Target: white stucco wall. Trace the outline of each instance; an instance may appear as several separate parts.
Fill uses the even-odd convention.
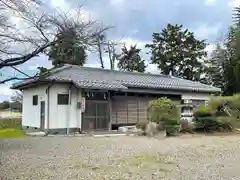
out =
[[[49,129],[66,128],[66,121],[68,117],[67,110],[68,112],[68,105],[58,105],[57,102],[57,95],[61,93],[65,93],[68,94],[68,85],[66,84],[53,84],[49,91],[50,94],[49,95],[50,100],[49,101],[50,105],[49,108]],[[45,126],[46,130],[48,127],[46,126]],[[46,124],[47,126],[47,123]]]
[[[47,86],[43,85],[41,86],[35,87],[23,90],[23,104],[22,121],[22,125],[25,126],[35,127],[40,128],[40,102],[42,101],[46,101],[46,90]],[[33,104],[33,95],[38,95],[38,103],[35,107]],[[46,109],[45,107],[45,111],[46,113]]]
[[[50,92],[50,103],[49,120],[50,118],[49,125],[49,129],[54,129],[65,128],[69,127],[70,128],[81,128],[81,110],[77,108],[77,102],[81,100],[81,91],[74,87],[72,87],[71,97],[71,104],[69,105],[58,105],[57,102],[57,95],[65,93],[68,94],[69,86],[70,85],[64,84],[54,84],[50,89],[49,94]],[[47,128],[47,126],[44,127]]]
[[[210,94],[204,93],[199,93],[195,92],[197,93],[182,93],[182,99],[186,99],[197,100],[209,100],[210,96]]]
[[[70,128],[81,128],[81,110],[77,108],[77,102],[81,100],[81,90],[74,87],[72,87],[71,100],[71,105],[57,105],[57,94],[68,94],[69,86],[68,84],[53,84],[50,89],[49,93],[49,129]],[[47,119],[48,121],[47,100],[47,95],[46,90],[48,86],[46,85],[40,85],[42,86],[34,87],[23,90],[23,118],[22,125],[25,126],[36,127],[40,128],[40,101],[45,101],[45,129],[48,129],[48,124]],[[33,107],[32,102],[33,95],[38,95],[38,105]]]

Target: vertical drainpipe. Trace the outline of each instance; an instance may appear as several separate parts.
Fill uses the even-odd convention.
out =
[[[48,86],[46,90],[47,96],[47,135],[49,132],[49,119],[50,115],[49,117],[50,107],[50,93],[49,92],[51,87],[54,83],[54,82],[53,80],[49,86]]]
[[[67,126],[67,134],[69,134],[69,125],[70,119],[71,105],[71,97],[72,91],[71,93],[72,84],[71,82],[71,86],[70,84],[68,91],[69,96],[68,103],[68,113]]]

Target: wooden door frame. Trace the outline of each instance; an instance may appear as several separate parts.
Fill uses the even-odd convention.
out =
[[[95,105],[96,109],[95,108],[96,112],[96,116],[90,116],[95,118],[95,121],[94,126],[97,126],[98,115],[97,114],[97,105],[100,104],[106,104],[108,109],[109,107],[109,101],[92,100],[91,100],[86,100],[86,103],[89,102],[93,103]],[[84,129],[84,120],[85,122],[88,118],[88,116],[85,116],[83,112],[82,115],[82,121],[81,125],[83,129],[81,130],[85,131],[100,130],[102,130],[94,127],[93,129]],[[106,116],[107,120],[108,118],[108,123],[106,124],[106,128],[108,131],[109,127],[109,111],[108,114]]]
[[[44,130],[45,128],[45,104],[46,106],[45,101],[40,101],[40,130]],[[44,104],[43,109],[42,108],[42,102]],[[42,109],[43,111],[44,115],[42,116]]]

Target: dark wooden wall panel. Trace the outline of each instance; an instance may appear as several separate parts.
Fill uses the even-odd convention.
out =
[[[149,102],[152,100],[157,98],[158,97],[154,97],[134,96],[113,96],[112,99],[112,123],[115,124],[119,124],[136,123],[139,121],[148,121],[148,114],[147,110]],[[181,97],[178,99],[173,99],[174,102],[176,102],[176,104],[180,104]]]

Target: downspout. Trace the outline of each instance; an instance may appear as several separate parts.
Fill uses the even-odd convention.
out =
[[[70,83],[72,84],[69,86],[68,92],[69,96],[68,103],[68,111],[67,126],[67,136],[69,133],[69,123],[70,119],[71,105],[71,97],[72,91],[71,93],[72,85],[74,84]]]
[[[49,119],[50,105],[50,93],[49,92],[51,87],[54,83],[54,81],[51,81],[51,84],[47,87],[46,91],[47,95],[47,130],[46,134],[50,133],[49,132]]]
[[[82,113],[80,109],[78,109],[77,114],[77,126],[79,134],[82,128],[81,123],[80,124],[81,120],[80,121]],[[81,101],[82,97],[81,95],[81,98],[79,98],[80,94],[80,90],[81,89],[77,88],[77,102]]]

